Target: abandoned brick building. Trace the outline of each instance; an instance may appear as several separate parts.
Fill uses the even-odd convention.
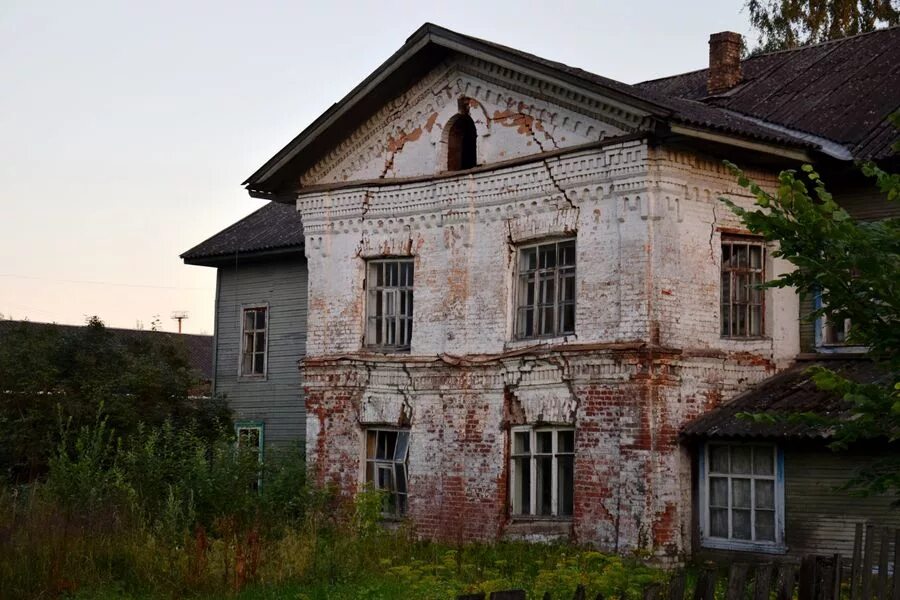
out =
[[[351,494],[367,483],[387,491],[385,517],[408,519],[420,535],[447,539],[563,538],[612,550],[679,554],[702,546],[779,553],[806,543],[793,535],[791,493],[806,494],[801,473],[792,485],[791,449],[806,443],[777,432],[716,429],[728,415],[708,421],[722,403],[751,390],[785,369],[797,380],[797,357],[816,350],[842,352],[838,333],[799,320],[808,302],[790,290],[759,290],[753,285],[788,269],[718,199],[723,195],[746,207],[753,203],[722,165],[723,158],[739,164],[761,185],[772,187],[780,169],[816,163],[856,217],[873,218],[887,214],[868,184],[854,174],[853,159],[891,160],[890,146],[896,136],[885,120],[900,104],[895,60],[900,48],[900,28],[801,49],[740,60],[740,37],[727,32],[710,37],[710,68],[636,85],[629,85],[426,23],[381,66],[244,182],[252,196],[296,207],[305,259],[305,356],[300,362],[305,400],[306,457],[317,478]],[[813,528],[830,515],[796,509]],[[246,317],[232,306],[235,324]],[[887,504],[876,499],[872,515]],[[825,451],[808,445],[813,457]]]

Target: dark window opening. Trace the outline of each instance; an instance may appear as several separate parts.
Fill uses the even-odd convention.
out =
[[[477,166],[476,149],[477,134],[474,122],[470,116],[465,114],[460,114],[452,122],[448,135],[448,170],[453,171],[469,169]]]

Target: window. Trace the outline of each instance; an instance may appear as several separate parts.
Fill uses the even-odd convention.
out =
[[[264,443],[264,424],[261,422],[238,422],[235,426],[237,437],[236,441],[238,449],[250,452],[256,452],[258,463],[263,463]],[[254,490],[259,490],[262,484],[262,473],[260,472],[257,478],[251,482],[250,487]]]
[[[575,433],[573,429],[551,428],[513,428],[512,433],[511,462],[510,466],[512,515],[517,516],[556,517],[571,517],[573,513],[574,481],[574,449]]]
[[[781,541],[781,513],[783,509],[783,496],[782,477],[778,476],[781,461],[775,446],[770,444],[736,444],[710,443],[705,448],[704,460],[708,473],[701,470],[702,502],[702,537],[706,545],[739,548],[752,548],[760,546],[776,547]]]
[[[398,351],[409,350],[413,324],[413,275],[414,267],[412,259],[386,259],[369,261],[367,285],[368,289],[366,346],[383,350]]]
[[[263,431],[264,427],[263,423],[253,422],[251,423],[237,423],[235,427],[237,435],[237,444],[239,448],[246,449],[252,449],[257,451],[260,463],[263,458]]]
[[[519,249],[518,286],[517,295],[516,337],[520,339],[565,335],[575,333],[575,239],[523,247]]]
[[[267,307],[243,308],[242,329],[243,327],[240,375],[245,376],[265,376],[267,364]]]
[[[366,482],[375,488],[385,492],[382,512],[385,516],[400,517],[406,513],[408,496],[407,483],[407,466],[409,439],[409,431],[392,429],[369,429],[366,433]]]
[[[821,321],[822,325],[822,342],[824,345],[839,346],[848,344],[848,335],[850,327],[850,319],[837,320],[832,323],[823,317]]]
[[[448,157],[447,170],[452,171],[469,169],[477,166],[477,157],[476,153],[477,133],[474,122],[468,114],[458,114],[452,120],[447,138],[448,150]]]
[[[757,287],[765,281],[765,250],[763,242],[747,238],[740,238],[722,239],[721,282],[721,336],[726,337],[758,337],[764,335],[764,291]]]

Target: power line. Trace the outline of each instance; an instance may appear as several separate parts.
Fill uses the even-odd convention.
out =
[[[84,284],[121,287],[159,289],[178,290],[201,291],[210,291],[210,288],[202,287],[190,287],[166,286],[143,284],[120,283],[105,281],[77,280],[67,279],[55,279],[51,278],[0,273],[0,277],[28,280],[45,281],[56,283]]]

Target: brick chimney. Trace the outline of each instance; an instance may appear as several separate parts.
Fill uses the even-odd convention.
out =
[[[742,78],[741,59],[742,38],[740,34],[726,31],[710,35],[709,42],[709,65],[707,85],[708,95],[715,95],[720,94],[732,88],[741,82]]]

